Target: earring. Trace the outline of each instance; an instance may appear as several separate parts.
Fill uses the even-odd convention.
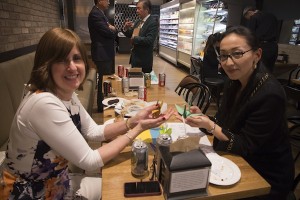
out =
[[[253,63],[253,69],[254,71],[257,67],[257,63]]]

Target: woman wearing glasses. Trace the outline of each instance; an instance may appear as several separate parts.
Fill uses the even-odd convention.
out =
[[[285,108],[286,102],[285,93],[279,82],[270,74],[266,71],[260,60],[262,55],[262,51],[257,40],[246,27],[231,27],[224,33],[220,43],[220,53],[219,57],[221,65],[230,80],[225,84],[224,93],[221,105],[214,119],[206,116],[189,117],[185,120],[189,125],[206,129],[207,132],[214,135],[214,140],[213,145],[215,150],[228,152],[241,155],[256,171],[268,181],[271,186],[271,191],[269,195],[262,197],[257,197],[257,199],[264,199],[281,200],[285,199],[290,190],[294,176],[294,165],[290,145],[288,139],[288,133],[287,122],[285,116]],[[194,107],[190,110],[195,113],[202,111]]]

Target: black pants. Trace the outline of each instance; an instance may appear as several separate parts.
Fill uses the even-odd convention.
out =
[[[103,106],[102,102],[104,98],[102,89],[103,81],[103,75],[111,75],[115,73],[115,61],[114,59],[110,61],[94,61],[94,62],[97,67],[98,76],[97,93],[97,100],[98,112],[103,112]]]
[[[275,42],[264,42],[266,43],[261,43],[262,51],[262,61],[267,69],[271,72],[273,72],[276,60],[277,60],[278,52],[278,44]]]

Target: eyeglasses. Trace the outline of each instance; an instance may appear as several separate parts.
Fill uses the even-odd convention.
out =
[[[221,62],[223,62],[227,61],[229,57],[233,60],[234,59],[238,59],[242,58],[244,54],[252,50],[253,49],[250,49],[246,51],[239,51],[233,52],[229,54],[220,54],[218,57]]]

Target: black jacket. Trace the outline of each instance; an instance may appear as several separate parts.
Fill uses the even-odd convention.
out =
[[[149,73],[152,71],[153,61],[153,49],[154,43],[158,33],[158,24],[156,20],[151,16],[149,16],[149,17],[144,23],[139,33],[139,36],[133,38],[133,48],[131,53],[130,62],[133,68],[134,67],[141,67],[143,71],[144,72]],[[123,32],[125,36],[131,38],[134,28],[138,27],[139,23],[140,25],[140,20],[137,20],[134,24],[133,28],[129,29],[125,32]]]
[[[110,30],[108,24],[108,20],[102,11],[95,6],[94,6],[90,12],[88,18],[88,26],[90,34],[91,42],[91,50],[92,60],[95,61],[108,61],[114,59],[115,55],[115,44],[114,46],[115,41],[116,33]]]
[[[288,138],[288,132],[286,116],[286,98],[284,90],[278,81],[272,76],[265,73],[261,66],[257,68],[250,79],[249,83],[241,93],[239,98],[236,99],[240,85],[238,81],[230,81],[225,87],[224,95],[222,104],[216,116],[217,123],[222,127],[222,131],[229,138],[228,142],[219,141],[214,137],[214,148],[218,151],[226,151],[232,153],[241,155],[257,172],[269,182],[272,188],[269,199],[281,199],[280,195],[283,195],[289,191],[294,177],[294,164],[292,156],[290,144]]]

